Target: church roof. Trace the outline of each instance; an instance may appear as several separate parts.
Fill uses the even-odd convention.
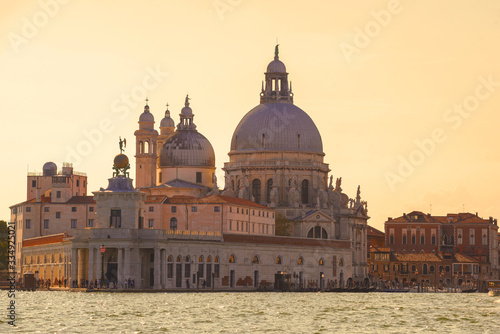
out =
[[[185,181],[177,179],[173,179],[175,180],[172,180],[162,184],[155,187],[153,188],[191,188],[206,189],[208,188],[200,185]]]

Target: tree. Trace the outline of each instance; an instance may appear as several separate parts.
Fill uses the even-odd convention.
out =
[[[8,230],[8,226],[6,221],[1,220],[0,223],[0,270],[2,270],[7,269],[8,263],[8,240],[9,242],[8,235],[9,237]]]
[[[275,235],[282,236],[290,236],[291,234],[291,230],[292,224],[289,219],[288,219],[284,216],[278,213],[276,214],[275,227]]]

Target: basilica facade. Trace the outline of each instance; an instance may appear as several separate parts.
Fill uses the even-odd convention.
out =
[[[355,197],[351,198],[343,192],[340,177],[334,179],[324,158],[322,139],[317,127],[305,111],[294,105],[292,87],[276,46],[274,59],[268,65],[260,96],[260,104],[244,116],[233,133],[228,162],[224,163],[225,183],[219,187],[215,173],[215,154],[211,143],[197,129],[189,99],[187,95],[176,127],[168,107],[157,131],[155,127],[155,119],[148,103],[139,117],[139,127],[135,134],[135,188],[128,174],[129,158],[122,151],[113,162],[114,173],[107,186],[87,196],[86,177],[67,171],[62,185],[64,173],[58,173],[56,166],[49,162],[47,175],[38,178],[33,190],[28,179],[28,200],[10,208],[20,236],[18,275],[28,271],[36,272],[41,276],[54,278],[54,265],[59,279],[63,277],[75,282],[94,281],[101,277],[122,286],[125,280],[133,279],[139,288],[182,289],[200,285],[220,289],[256,289],[262,286],[285,283],[298,287],[326,288],[327,282],[345,286],[367,279],[366,249],[367,203],[361,199],[359,186]],[[62,209],[51,209],[55,206],[72,208],[70,213],[61,216]],[[46,263],[47,259],[64,259],[64,264]],[[61,198],[60,187],[71,189]],[[79,187],[69,187],[67,182],[78,181]],[[85,207],[72,211],[75,206]],[[121,152],[124,142],[120,141]]]

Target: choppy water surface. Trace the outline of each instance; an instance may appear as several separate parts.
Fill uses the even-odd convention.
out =
[[[3,292],[0,298],[1,309],[5,310],[0,319],[0,333],[221,333],[420,333],[424,332],[453,333],[500,333],[500,297],[489,297],[485,294],[448,294],[378,293],[361,294],[351,293],[153,293],[149,294],[43,292],[18,292],[16,296],[17,328],[12,328],[6,322],[4,316],[8,302],[7,293]]]

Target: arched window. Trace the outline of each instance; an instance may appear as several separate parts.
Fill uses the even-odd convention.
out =
[[[139,154],[143,154],[144,152],[144,143],[145,142],[141,141],[139,143]]]
[[[315,226],[308,231],[307,237],[310,238],[315,238],[328,239],[328,235],[325,229],[320,226]]]
[[[190,262],[190,256],[186,256],[185,258],[185,262]]]
[[[207,259],[208,264],[209,263],[212,262],[211,256],[208,256]]]
[[[303,204],[308,204],[308,203],[309,195],[308,197],[309,184],[308,180],[303,180],[301,186],[301,199]]]
[[[176,229],[177,231],[177,218],[173,217],[170,220],[170,229],[175,231]]]
[[[144,144],[144,153],[147,154],[150,152],[150,142],[148,141],[147,140]]]
[[[318,265],[323,266],[324,264],[324,259],[322,258],[321,257],[318,263]]]
[[[267,182],[267,189],[266,193],[267,199],[267,203],[270,203],[271,201],[271,192],[273,184],[273,179],[269,179]]]
[[[298,265],[303,265],[304,262],[303,257],[299,257],[298,260]]]
[[[170,255],[169,254],[167,261],[169,262],[173,262],[173,257]]]
[[[219,258],[217,255],[214,262],[216,263],[219,263]]]
[[[233,254],[229,256],[229,263],[235,263],[236,261],[235,257]]]
[[[276,260],[276,264],[282,264],[282,257],[281,256],[277,256]]]
[[[177,262],[181,262],[181,256],[177,256],[176,261]]]
[[[252,263],[255,264],[259,264],[259,258],[257,255],[253,257]]]
[[[344,265],[344,261],[342,257],[339,261],[339,265],[338,263],[339,267],[345,266]]]
[[[198,261],[200,263],[202,263],[204,261],[204,257],[201,255],[200,254]]]
[[[254,179],[252,182],[252,194],[256,203],[260,203],[261,199],[261,181],[258,179]]]

